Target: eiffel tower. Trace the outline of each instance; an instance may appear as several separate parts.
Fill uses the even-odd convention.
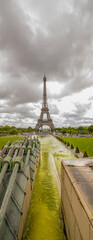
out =
[[[55,127],[50,116],[47,102],[47,98],[46,87],[46,80],[47,80],[45,75],[44,74],[43,83],[43,101],[41,111],[41,113],[35,128],[36,131],[38,131],[41,126],[46,125],[50,127],[52,129],[56,128]],[[46,115],[46,117],[44,120],[44,115]]]

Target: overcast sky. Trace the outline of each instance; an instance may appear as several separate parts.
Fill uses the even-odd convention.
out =
[[[46,73],[47,81],[47,85],[48,105],[50,110],[50,114],[56,127],[88,125],[93,124],[93,0],[23,0],[0,0],[0,125],[5,125],[26,127],[30,126],[34,127],[39,117],[42,104],[43,86],[43,80],[44,72]]]

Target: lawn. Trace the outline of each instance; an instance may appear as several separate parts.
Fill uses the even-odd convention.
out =
[[[7,142],[10,141],[10,143],[14,143],[13,142],[18,140],[19,138],[22,139],[24,137],[18,137],[20,136],[15,137],[9,136],[11,137],[0,137],[0,151],[4,145],[6,145]]]
[[[63,140],[70,143],[70,146],[72,143],[75,148],[78,146],[79,150],[84,153],[86,151],[88,155],[88,156],[93,157],[93,138],[78,137],[64,137],[60,138],[63,139]]]

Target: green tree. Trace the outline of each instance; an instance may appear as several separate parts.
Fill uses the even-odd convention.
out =
[[[93,133],[93,125],[92,125],[88,127],[88,131],[91,133]]]
[[[11,127],[7,125],[3,127],[2,126],[2,131],[9,132],[11,128]]]
[[[29,127],[25,130],[28,132],[32,132],[34,130],[30,127]]]
[[[62,129],[61,130],[61,131],[64,135],[67,131],[67,129],[66,128]]]
[[[11,129],[9,132],[10,135],[18,135],[18,130],[16,129]]]

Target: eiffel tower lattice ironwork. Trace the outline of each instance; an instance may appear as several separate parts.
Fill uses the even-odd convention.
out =
[[[41,111],[41,113],[35,128],[36,131],[38,131],[41,126],[46,125],[50,127],[52,129],[56,128],[55,127],[50,116],[49,110],[48,107],[47,100],[46,85],[46,77],[44,74],[43,83],[43,101]],[[44,115],[46,115],[46,117],[44,120]]]

